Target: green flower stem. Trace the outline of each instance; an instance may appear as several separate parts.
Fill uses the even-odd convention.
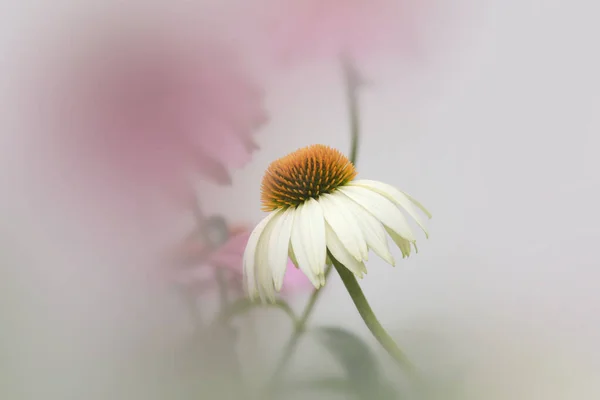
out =
[[[355,166],[360,144],[360,118],[358,100],[358,91],[359,81],[357,78],[357,74],[350,61],[344,60],[342,64],[347,92],[347,102],[349,115],[349,119],[351,143],[349,157],[349,159]],[[299,341],[306,329],[307,322],[322,292],[320,289],[315,289],[312,294],[302,314],[296,324],[293,332],[287,343],[277,364],[273,374],[267,386],[268,390],[272,390],[284,372],[297,346]],[[324,275],[327,280],[332,270],[332,266],[328,265],[325,270]]]
[[[358,93],[359,80],[357,77],[357,73],[351,62],[345,61],[343,64],[345,81],[347,92],[347,101],[349,116],[351,142],[351,146],[349,156],[349,160],[356,166],[359,146],[360,124],[359,114]]]
[[[219,294],[220,302],[220,306],[221,310],[226,309],[229,305],[229,290],[228,285],[227,278],[224,273],[224,269],[220,266],[215,267],[215,279],[217,286]],[[204,221],[205,223],[206,218],[201,208],[199,199],[197,197],[196,201],[192,209],[193,215],[196,220],[198,228],[200,229]],[[197,305],[195,308],[189,308],[194,309],[199,312]]]
[[[277,364],[270,382],[270,386],[277,383],[281,375],[285,372],[285,368],[289,362],[298,344],[299,340],[306,330],[306,324],[315,306],[317,301],[323,291],[315,288],[301,316],[296,323],[292,335],[286,344],[281,356]],[[332,270],[332,266],[328,265],[325,271],[325,277],[327,278]]]
[[[416,370],[414,366],[383,327],[375,315],[353,273],[350,271],[330,254],[329,255],[335,268],[340,276],[358,311],[363,320],[373,335],[400,367],[404,369],[413,376]]]
[[[223,346],[222,354],[222,358],[227,365],[226,371],[231,374],[232,390],[240,396],[244,391],[244,385],[241,364],[235,346],[231,345]],[[216,266],[215,271],[215,279],[219,293],[220,303],[220,311],[228,309],[230,302],[227,278],[221,266]],[[208,326],[208,329],[219,333],[218,337],[235,341],[237,334],[236,329],[226,320],[219,320],[219,325]],[[191,313],[194,318],[196,337],[201,337],[205,334],[204,327],[200,318],[200,308],[192,295],[188,295],[188,305]],[[199,200],[197,198],[195,204],[192,210],[198,226],[201,229],[203,223],[206,219],[202,211]]]

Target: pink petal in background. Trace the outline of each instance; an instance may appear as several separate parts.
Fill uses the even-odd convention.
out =
[[[176,282],[190,286],[212,279],[212,272],[209,268],[224,268],[228,272],[235,290],[241,294],[244,289],[242,284],[243,280],[243,255],[250,233],[247,227],[230,231],[230,237],[224,244],[213,250],[204,245],[200,238],[192,239],[185,251],[190,262],[186,268],[176,270],[175,277]],[[287,295],[311,290],[312,285],[303,273],[294,266],[292,262],[288,260],[288,265],[282,289],[282,294]]]
[[[359,61],[375,54],[388,53],[393,55],[402,54],[412,57],[417,54],[419,46],[419,33],[432,0],[263,0],[262,17],[263,27],[266,33],[264,40],[275,56],[286,62],[296,62],[314,58],[330,58],[349,57]]]
[[[66,168],[83,181],[92,181],[91,186],[102,185],[105,192],[115,190],[140,196],[187,197],[195,180],[205,177],[220,183],[229,183],[229,170],[247,165],[256,146],[253,137],[267,118],[262,103],[263,92],[237,55],[237,49],[214,33],[201,30],[200,20],[162,17],[155,16],[97,25],[90,24],[77,36],[57,39],[46,69],[38,71],[31,96],[50,121],[43,131],[48,132],[49,147],[57,149]]]

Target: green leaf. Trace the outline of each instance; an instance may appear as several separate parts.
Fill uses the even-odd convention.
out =
[[[345,370],[346,375],[345,380],[348,384],[351,392],[359,399],[395,399],[397,396],[390,385],[382,376],[376,358],[367,344],[359,337],[353,333],[342,328],[336,327],[323,327],[317,329],[315,332],[319,340],[329,351]]]
[[[379,376],[379,368],[375,358],[367,344],[363,340],[353,333],[338,327],[323,327],[317,329],[315,332],[319,340],[337,360],[344,368],[348,377],[352,380],[356,379],[372,381],[376,381]]]

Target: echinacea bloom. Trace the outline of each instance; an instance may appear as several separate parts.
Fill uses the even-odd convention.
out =
[[[228,281],[230,289],[239,294],[243,293],[243,253],[250,235],[250,230],[245,226],[227,226],[224,220],[212,218],[206,223],[202,234],[193,235],[177,249],[176,259],[177,267],[170,275],[175,282],[197,292],[214,289],[217,285],[213,277],[215,268],[221,268]],[[304,291],[312,285],[303,273],[296,268],[292,262],[288,259],[287,270],[282,289],[282,293],[289,295]]]
[[[360,278],[367,272],[364,262],[368,259],[368,251],[372,250],[391,265],[396,264],[387,245],[386,231],[401,251],[404,258],[410,255],[412,246],[416,246],[416,240],[404,212],[414,219],[420,228],[428,235],[423,222],[417,212],[417,207],[431,219],[429,212],[414,198],[385,183],[369,180],[355,180],[357,173],[352,163],[339,151],[324,145],[314,145],[298,150],[271,163],[263,177],[261,198],[264,211],[270,212],[251,233],[243,258],[247,290],[251,298],[260,297],[262,301],[274,299],[274,293],[282,288],[288,255],[317,289],[323,286],[325,265],[330,263],[329,254]]]

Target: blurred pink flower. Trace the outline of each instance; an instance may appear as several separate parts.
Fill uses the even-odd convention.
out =
[[[214,36],[176,20],[155,18],[126,21],[126,25],[108,25],[82,32],[70,45],[55,52],[51,78],[46,98],[59,140],[58,145],[86,180],[90,171],[99,175],[99,182],[119,185],[126,190],[139,190],[146,194],[161,194],[187,200],[194,180],[203,176],[219,183],[229,183],[229,169],[243,167],[250,159],[252,153],[257,147],[252,136],[265,120],[261,90],[250,77],[234,49]]]
[[[223,244],[213,248],[200,237],[196,236],[187,241],[177,253],[178,266],[174,278],[175,282],[191,288],[195,287],[200,290],[214,289],[214,268],[220,268],[224,269],[229,280],[230,287],[239,294],[243,292],[243,267],[242,263],[243,255],[251,231],[245,227],[230,229],[228,239]],[[298,292],[306,291],[311,289],[311,284],[304,274],[295,267],[289,259],[281,294],[288,295]]]
[[[165,249],[171,249],[173,241],[179,239],[195,195],[195,180],[203,176],[221,183],[229,182],[231,170],[247,163],[256,147],[255,134],[266,118],[262,103],[263,94],[247,65],[248,56],[239,56],[242,49],[221,30],[219,19],[209,27],[206,20],[215,18],[196,8],[201,2],[128,2],[108,0],[100,3],[74,2],[71,7],[52,6],[34,13],[21,22],[9,49],[3,92],[11,94],[10,110],[5,106],[10,135],[3,143],[11,150],[10,158],[15,167],[9,177],[14,184],[10,191],[22,196],[23,215],[37,224],[51,227],[55,240],[59,241],[58,227],[67,232],[62,243],[69,255],[71,246],[97,260],[110,258],[117,265],[134,266],[144,272],[158,270],[147,266],[162,262]]]
[[[415,52],[418,45],[419,26],[428,0],[264,0],[263,14],[266,18],[268,42],[278,56],[289,62],[305,58],[337,58],[341,56],[356,59],[364,58],[379,52]]]

